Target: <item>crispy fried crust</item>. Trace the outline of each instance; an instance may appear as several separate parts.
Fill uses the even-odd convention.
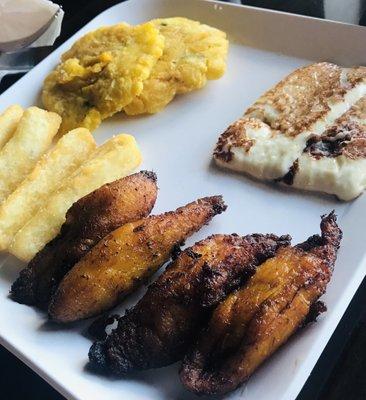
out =
[[[29,262],[44,246],[58,235],[63,224],[66,220],[66,213],[73,204],[83,197],[105,184],[129,175],[140,165],[142,158],[137,142],[133,136],[126,134],[119,134],[111,138],[96,149],[86,161],[61,183],[59,189],[53,192],[48,199],[47,207],[43,207],[37,211],[14,237],[8,249],[11,254],[24,261]]]
[[[164,38],[153,23],[149,22],[144,24],[133,26],[123,23],[110,26],[104,26],[83,36],[74,43],[70,50],[62,55],[61,63],[45,79],[42,92],[42,101],[45,107],[58,113],[62,116],[61,133],[65,132],[76,127],[86,127],[92,131],[97,128],[101,121],[119,111],[133,100],[135,96],[140,94],[143,88],[143,83],[149,76],[153,67],[162,54],[164,46]]]
[[[62,136],[50,151],[40,158],[33,169],[0,206],[0,250],[6,250],[9,246],[17,233],[41,208],[46,207],[51,195],[58,190],[60,183],[67,179],[85,162],[90,158],[97,146],[92,134],[86,129],[82,128],[78,128]]]
[[[0,115],[0,149],[7,143],[12,136],[16,130],[18,124],[24,112],[21,106],[15,104],[6,108]]]
[[[164,273],[149,288],[145,295],[136,306],[120,319],[117,329],[103,342],[97,342],[92,346],[89,355],[92,364],[100,369],[110,370],[118,374],[136,370],[160,367],[170,364],[182,358],[188,347],[192,345],[198,331],[207,319],[213,306],[217,305],[227,294],[244,282],[254,273],[256,266],[275,254],[278,247],[288,245],[290,238],[286,236],[280,238],[274,235],[255,235],[241,237],[234,235],[214,235],[197,243],[184,251],[169,265]]]
[[[216,215],[227,209],[220,195],[200,199],[174,211],[159,215],[153,216],[125,225],[111,233],[98,243],[65,277],[61,283],[50,305],[49,312],[51,318],[59,322],[69,322],[96,315],[112,307],[150,276],[168,260],[175,247],[211,220]]]
[[[41,156],[47,152],[59,128],[61,121],[61,117],[55,113],[46,111],[37,107],[30,107],[24,111],[12,135],[0,151],[0,202],[4,201],[17,187],[32,170]]]
[[[180,373],[181,381],[187,389],[198,394],[222,394],[233,390],[249,378],[256,368],[284,343],[309,317],[314,315],[314,305],[324,292],[331,276],[342,234],[336,223],[334,213],[322,218],[321,228],[322,236],[315,235],[301,245],[280,249],[275,257],[268,260],[258,268],[255,274],[244,287],[233,293],[215,309],[207,329],[202,334],[195,347],[185,358]],[[315,307],[316,311],[322,311],[321,307]]]
[[[32,259],[27,268],[21,271],[19,278],[12,284],[11,292],[13,299],[21,303],[43,305],[48,303],[52,294],[66,273],[98,242],[109,233],[127,222],[135,221],[148,215],[156,202],[157,192],[156,176],[153,172],[143,171],[102,186],[73,204],[67,213],[65,222],[62,227],[59,235],[51,241]]]

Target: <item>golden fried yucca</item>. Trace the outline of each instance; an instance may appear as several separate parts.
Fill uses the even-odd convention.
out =
[[[49,197],[46,207],[39,210],[18,232],[15,236],[9,248],[10,252],[20,259],[28,261],[53,238],[57,235],[62,225],[65,221],[66,212],[74,202],[106,183],[110,182],[130,174],[141,162],[141,155],[134,137],[126,134],[122,134],[112,138],[101,146],[94,152],[89,160],[80,167],[70,176],[66,180],[60,188]]]
[[[40,159],[32,171],[7,199],[0,205],[0,250],[5,250],[10,243],[17,232],[35,213],[35,212],[46,204],[49,197],[71,173],[73,173],[91,154],[95,150],[96,146],[95,140],[89,131],[83,128],[78,128],[66,134],[59,140],[51,151]]]
[[[13,192],[19,184],[31,171],[41,156],[47,151],[51,144],[53,139],[57,132],[61,122],[61,118],[57,114],[40,109],[36,107],[30,107],[25,111],[20,120],[14,133],[4,146],[0,151],[0,202]]]
[[[0,116],[0,150],[11,137],[15,131],[18,124],[23,114],[23,108],[18,105],[10,105]]]

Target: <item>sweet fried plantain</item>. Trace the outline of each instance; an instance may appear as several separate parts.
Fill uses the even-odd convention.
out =
[[[119,320],[118,326],[105,341],[96,342],[92,347],[89,354],[92,365],[100,369],[108,370],[118,374],[136,370],[161,367],[181,359],[196,337],[197,333],[207,320],[211,310],[230,292],[248,279],[255,271],[256,266],[275,254],[279,247],[288,245],[290,238],[286,236],[280,238],[274,235],[254,235],[242,237],[235,235],[214,235],[197,243],[184,251],[169,265],[164,273],[149,287],[147,292],[137,305]]]
[[[127,222],[135,221],[148,215],[156,202],[157,192],[156,176],[153,172],[143,171],[104,185],[73,204],[67,213],[65,221],[58,236],[47,244],[31,261],[27,267],[21,271],[19,278],[12,285],[11,292],[13,299],[21,303],[43,305],[47,305],[51,296],[66,273],[98,242],[109,233]]]
[[[96,315],[114,306],[122,298],[142,283],[168,260],[174,248],[218,214],[226,209],[221,196],[213,196],[200,199],[176,210],[161,215],[153,216],[125,225],[111,233],[102,240],[82,259],[73,268],[65,277],[61,283],[50,305],[49,312],[51,318],[60,322],[69,322]]]
[[[207,328],[202,334],[196,345],[185,358],[180,373],[181,381],[187,389],[198,394],[222,394],[233,390],[249,378],[256,368],[283,344],[307,319],[318,299],[325,291],[331,276],[342,234],[336,223],[336,216],[332,213],[322,219],[321,226],[322,236],[315,235],[302,244],[294,247],[281,248],[275,257],[266,261],[242,288],[228,296],[214,311]]]

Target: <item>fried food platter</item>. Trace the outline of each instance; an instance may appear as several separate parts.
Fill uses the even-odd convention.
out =
[[[206,1],[142,1],[130,0],[102,13],[0,97],[0,110],[18,102],[24,107],[41,104],[40,91],[44,79],[56,65],[61,55],[83,34],[100,27],[125,21],[134,24],[157,18],[180,16],[195,19],[227,31],[230,42],[227,71],[220,80],[208,83],[203,89],[177,97],[160,113],[152,115],[128,116],[118,114],[103,122],[93,134],[98,146],[122,131],[134,134],[143,157],[140,170],[154,171],[158,178],[159,193],[153,212],[157,215],[189,203],[199,198],[221,194],[228,208],[222,215],[217,215],[210,223],[188,238],[183,249],[214,234],[238,234],[242,236],[254,233],[272,233],[285,240],[288,233],[292,235],[292,247],[319,232],[320,215],[328,214],[334,209],[344,235],[332,279],[322,300],[327,304],[328,311],[320,317],[318,322],[305,327],[255,372],[245,384],[224,398],[241,399],[294,399],[301,388],[364,276],[363,230],[366,201],[363,195],[351,203],[343,203],[331,196],[289,190],[285,187],[259,182],[235,173],[228,173],[216,167],[211,160],[217,137],[263,93],[295,69],[315,61],[328,61],[347,66],[365,64],[365,49],[360,39],[365,31],[361,28],[256,9]],[[96,374],[86,368],[88,351],[92,343],[85,333],[91,320],[75,322],[65,328],[46,320],[43,311],[13,302],[8,296],[9,288],[26,264],[9,255],[2,255],[0,274],[0,341],[4,345],[69,399],[103,398],[154,399],[192,399],[197,397],[183,388],[178,379],[179,364],[127,375],[120,379]],[[114,310],[119,314],[134,306],[147,289],[141,286]],[[340,51],[350,36],[354,38],[355,47]],[[302,41],[302,36],[312,40],[315,34],[318,41],[311,47]],[[194,354],[190,354],[184,363],[183,375],[190,368],[188,359],[194,359]],[[336,48],[330,37],[335,31],[340,38]],[[138,218],[143,218],[152,206],[147,203]],[[291,32],[285,32],[280,26],[286,23]],[[60,319],[67,317],[54,310]],[[149,280],[154,281],[161,271]],[[190,381],[186,375],[183,380]]]

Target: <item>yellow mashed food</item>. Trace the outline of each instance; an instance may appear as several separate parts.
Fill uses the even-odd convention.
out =
[[[151,21],[165,38],[165,44],[163,54],[154,67],[148,79],[144,81],[142,92],[135,97],[124,109],[127,114],[132,115],[144,113],[155,113],[163,109],[177,94],[189,92],[193,90],[202,88],[206,83],[208,79],[218,79],[224,74],[226,67],[226,59],[228,48],[228,41],[224,32],[198,22],[184,18],[177,17],[173,18],[158,19]]]
[[[53,72],[45,80],[42,93],[42,101],[46,108],[61,115],[63,120],[60,133],[64,133],[76,127],[83,127],[93,130],[98,127],[102,120],[119,111],[143,91],[143,83],[149,76],[153,68],[163,51],[164,45],[164,38],[154,23],[146,23],[135,27],[122,23],[114,26],[103,27],[87,34],[76,42],[61,58],[61,62]]]

